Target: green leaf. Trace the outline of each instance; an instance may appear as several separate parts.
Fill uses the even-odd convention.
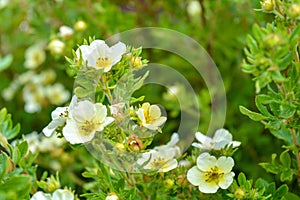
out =
[[[284,141],[289,145],[293,145],[293,139],[291,133],[289,129],[285,127],[286,126],[282,124],[280,129],[276,130],[274,129],[270,129],[270,131],[275,137]]]
[[[272,119],[273,118],[274,118],[272,114],[270,114],[270,113],[267,108],[267,107],[262,104],[264,101],[264,104],[267,100],[268,98],[269,100],[269,96],[265,95],[258,95],[257,97],[256,95],[255,102],[257,107],[260,112],[264,115]]]
[[[288,168],[290,168],[291,164],[291,160],[290,156],[288,152],[288,150],[285,151],[280,154],[280,161],[283,165],[284,166]]]
[[[240,173],[239,173],[238,177],[238,181],[239,185],[245,185],[247,181],[246,178],[245,174],[242,172]]]
[[[277,189],[273,195],[273,199],[279,199],[285,195],[285,193],[286,195],[288,191],[288,187],[285,183],[284,185],[282,185]]]
[[[11,64],[13,60],[13,56],[10,54],[2,58],[0,56],[0,72],[8,68]]]
[[[292,181],[293,177],[293,174],[291,170],[290,169],[286,169],[288,170],[283,171],[280,176],[280,181],[284,182],[287,181]]]
[[[10,167],[10,164],[8,156],[4,153],[0,154],[0,181],[3,180],[3,179],[8,171]]]
[[[7,113],[7,112],[6,108],[2,108],[0,112],[0,133],[8,140],[15,138],[18,134],[20,130],[20,126],[18,123],[14,128],[13,126],[11,118],[11,115]]]
[[[239,106],[240,112],[245,115],[249,117],[251,119],[255,121],[259,121],[263,120],[268,119],[268,117],[263,115],[262,114],[251,111],[246,108],[242,106]]]
[[[279,166],[275,165],[271,163],[263,162],[264,163],[259,163],[259,165],[263,167],[266,171],[274,174],[278,174],[280,171],[278,170],[280,170]]]
[[[21,142],[21,143],[17,145],[18,149],[19,149],[20,155],[21,158],[25,157],[26,153],[27,155],[28,149],[28,145],[27,141],[25,141]]]
[[[2,184],[0,184],[0,193],[4,192],[9,194],[10,193],[12,192],[15,193],[19,200],[20,199],[29,199],[29,195],[31,188],[31,178],[30,176],[22,175],[19,175],[12,177]]]
[[[289,200],[300,200],[300,197],[295,194],[288,192],[285,196],[286,199]]]
[[[291,118],[295,113],[296,111],[296,107],[290,104],[280,104],[279,108],[280,110],[279,118],[280,117],[287,119]]]

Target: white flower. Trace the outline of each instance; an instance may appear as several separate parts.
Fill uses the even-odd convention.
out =
[[[174,151],[175,153],[175,157],[180,157],[181,155],[181,151],[179,147],[180,146],[177,146],[178,141],[179,143],[179,137],[178,133],[173,133],[171,137],[171,139],[167,144],[158,146],[153,149],[159,151],[163,149],[163,150],[168,151]]]
[[[6,7],[8,5],[9,1],[10,0],[0,0],[0,9]]]
[[[47,97],[52,104],[59,105],[67,101],[70,97],[70,92],[64,88],[62,84],[57,83],[53,85],[46,86],[45,91]]]
[[[136,113],[139,119],[140,125],[141,125],[151,130],[158,130],[159,126],[161,126],[167,119],[166,117],[162,116],[161,117],[161,112],[160,108],[156,105],[151,105],[148,103],[143,103],[141,109],[140,107]]]
[[[71,37],[72,37],[72,36],[74,32],[72,28],[67,26],[61,26],[59,29],[59,36],[65,39],[67,39]]]
[[[232,148],[238,147],[241,143],[237,141],[232,141],[232,135],[225,129],[220,129],[216,131],[213,138],[211,138],[199,132],[196,132],[195,136],[196,138],[200,143],[193,143],[192,146],[205,150],[219,150],[223,148],[227,145],[231,145],[234,147]]]
[[[74,195],[71,191],[64,189],[57,189],[52,195],[52,199],[55,200],[74,200]]]
[[[56,149],[66,143],[66,140],[63,138],[59,138],[54,134],[49,137],[42,137],[40,142],[38,148],[39,151],[44,153],[46,152],[50,152]]]
[[[116,103],[118,104],[114,104],[110,106],[110,112],[113,117],[114,115],[114,117],[119,115],[119,114],[123,113],[122,111],[123,107],[124,109],[125,103]]]
[[[56,39],[52,40],[48,45],[48,47],[50,51],[53,55],[61,55],[64,51],[65,47],[65,43],[60,40]]]
[[[97,69],[103,69],[105,73],[106,72],[110,71],[113,65],[114,65],[121,60],[122,55],[126,52],[126,47],[124,43],[119,42],[113,46],[111,47],[107,46],[107,44],[102,40],[94,40],[89,46],[87,45],[81,45],[76,51],[77,56],[79,59],[80,55],[80,51],[81,52],[84,62],[87,62],[87,65],[93,67]]]
[[[37,192],[32,196],[30,200],[52,200],[52,198],[51,194],[42,192],[40,191]]]
[[[152,170],[156,170],[159,172],[167,172],[171,170],[176,168],[178,164],[177,160],[174,158],[176,155],[176,153],[174,149],[159,149],[158,151],[156,150],[150,150],[149,152],[143,153],[141,158],[138,159],[136,163],[141,166],[145,163],[148,163],[142,168]]]
[[[193,0],[189,2],[187,6],[187,13],[191,16],[199,15],[201,12],[201,6],[199,2],[195,0]]]
[[[119,200],[118,196],[114,193],[112,193],[108,194],[108,196],[104,199],[107,200]]]
[[[39,112],[41,109],[43,104],[46,100],[45,92],[44,88],[40,85],[27,84],[23,89],[23,98],[25,102],[25,106],[24,107],[26,112],[31,113]]]
[[[232,184],[233,180],[234,173],[231,171],[234,165],[234,160],[230,157],[225,157],[223,156],[217,159],[213,156],[211,156],[207,153],[202,153],[197,159],[197,166],[192,167],[187,173],[187,178],[189,182],[193,185],[198,186],[199,190],[204,193],[216,193],[219,188],[226,189]]]
[[[38,44],[31,46],[26,50],[25,55],[25,61],[24,66],[29,69],[33,69],[37,67],[42,64],[45,60],[46,59],[46,55],[44,49],[43,49],[41,44]]]
[[[77,102],[74,106],[69,108],[69,113],[68,117],[66,121],[66,125],[63,129],[63,134],[66,140],[72,144],[83,143],[87,142],[93,139],[94,136],[97,131],[101,131],[109,124],[115,120],[111,117],[107,117],[107,108],[99,102],[94,104],[89,101],[85,100],[83,101]]]
[[[50,193],[46,193],[39,191],[34,194],[31,198],[30,200],[73,200],[75,199],[74,195],[71,191],[64,189],[58,189],[51,195]]]
[[[49,137],[50,136],[54,133],[56,128],[63,125],[65,123],[68,116],[68,112],[69,108],[73,108],[73,107],[77,101],[77,97],[74,95],[72,98],[71,102],[69,106],[70,107],[57,107],[51,114],[52,121],[44,128],[42,132],[43,132],[45,136]]]

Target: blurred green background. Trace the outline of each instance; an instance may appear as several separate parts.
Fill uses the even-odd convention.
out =
[[[81,1],[47,0],[19,0],[5,1],[1,0],[0,5],[0,54],[3,58],[8,55],[12,55],[13,59],[7,68],[2,70],[0,74],[0,91],[3,91],[17,80],[18,76],[28,71],[24,66],[26,49],[37,43],[41,43],[46,53],[45,61],[32,71],[38,74],[48,69],[54,69],[56,76],[55,82],[61,83],[71,94],[74,80],[65,60],[64,56],[72,57],[72,49],[76,49],[78,44],[82,44],[83,40],[93,35],[98,39],[105,39],[117,33],[137,27],[162,27],[176,30],[193,38],[204,47],[216,64],[222,76],[227,94],[227,111],[225,127],[233,134],[234,139],[242,142],[240,149],[235,155],[235,172],[244,171],[249,178],[263,177],[268,180],[272,180],[272,176],[268,176],[264,170],[256,164],[262,161],[270,161],[270,153],[277,152],[282,144],[271,137],[269,133],[263,131],[263,126],[250,120],[239,112],[238,106],[242,105],[254,111],[254,86],[250,76],[242,73],[240,65],[244,56],[243,51],[246,35],[250,33],[254,23],[262,25],[271,19],[271,15],[258,13],[252,9],[260,7],[259,1],[233,0],[199,0],[200,9],[190,1],[184,0],[161,1],[155,0],[140,0],[136,1],[126,0]],[[147,50],[143,52],[143,57],[153,62],[164,64],[175,68],[187,78],[197,93],[201,111],[201,117],[199,130],[205,132],[208,126],[210,117],[210,98],[206,87],[201,77],[192,72],[192,66],[179,57],[160,51]],[[0,107],[7,107],[8,111],[13,114],[13,122],[20,122],[22,128],[21,133],[26,134],[35,130],[41,132],[42,128],[50,122],[50,112],[58,106],[47,102],[43,103],[41,110],[34,113],[27,113],[24,109],[24,89],[26,82],[16,90],[14,97],[10,100],[5,100],[2,95],[0,99]],[[167,91],[163,88],[143,90],[150,99],[163,105],[168,105],[168,100],[161,95]],[[165,128],[168,132],[177,131],[172,129],[177,126],[179,115],[172,107],[167,106],[170,120]],[[53,54],[50,50],[49,43],[58,38],[66,45],[62,53]],[[59,29],[63,25],[71,27],[74,32],[72,36],[64,38],[58,37]],[[87,26],[80,29],[73,26],[80,20],[84,21]]]

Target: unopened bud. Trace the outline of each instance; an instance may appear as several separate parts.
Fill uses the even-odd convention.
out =
[[[243,199],[245,195],[245,193],[242,189],[238,188],[234,193],[234,197],[237,199]]]
[[[187,186],[189,184],[187,178],[186,174],[182,174],[178,176],[177,179],[177,184],[181,186]]]
[[[164,180],[163,184],[164,182],[164,188],[168,189],[167,190],[171,189],[174,185],[174,180],[170,179],[165,179],[167,180]]]
[[[112,192],[113,193],[109,193],[107,197],[106,196],[105,200],[119,200],[118,196],[114,193]]]
[[[120,153],[125,152],[125,146],[121,143],[117,143],[114,145],[114,149],[115,151]]]
[[[133,135],[129,137],[127,141],[127,146],[128,144],[129,149],[135,152],[140,151],[143,147],[142,141],[137,137],[137,136]]]
[[[50,51],[53,55],[60,55],[64,52],[65,46],[65,44],[61,41],[57,39],[52,40],[49,44],[48,47]]]
[[[300,16],[300,5],[298,4],[294,4],[289,8],[288,12],[290,17],[293,18],[299,18]]]
[[[80,31],[80,32],[85,30],[87,28],[87,24],[82,20],[80,20],[76,22],[74,26],[74,27],[76,31]]]
[[[131,57],[131,60],[130,61],[132,66],[136,68],[138,68],[142,66],[142,64],[141,57]]]
[[[277,34],[270,34],[266,36],[263,42],[264,42],[265,46],[268,48],[272,48],[277,46],[280,45],[281,41],[281,37]]]
[[[261,6],[264,11],[269,12],[273,11],[275,7],[274,0],[265,0],[260,2]]]

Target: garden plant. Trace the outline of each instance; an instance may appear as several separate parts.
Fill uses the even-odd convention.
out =
[[[36,0],[0,0],[0,93],[0,200],[74,200],[78,199],[105,200],[223,199],[250,200],[300,200],[300,46],[300,0],[229,1],[189,0],[160,1],[150,0],[124,0],[77,1],[55,0],[48,1]]]

